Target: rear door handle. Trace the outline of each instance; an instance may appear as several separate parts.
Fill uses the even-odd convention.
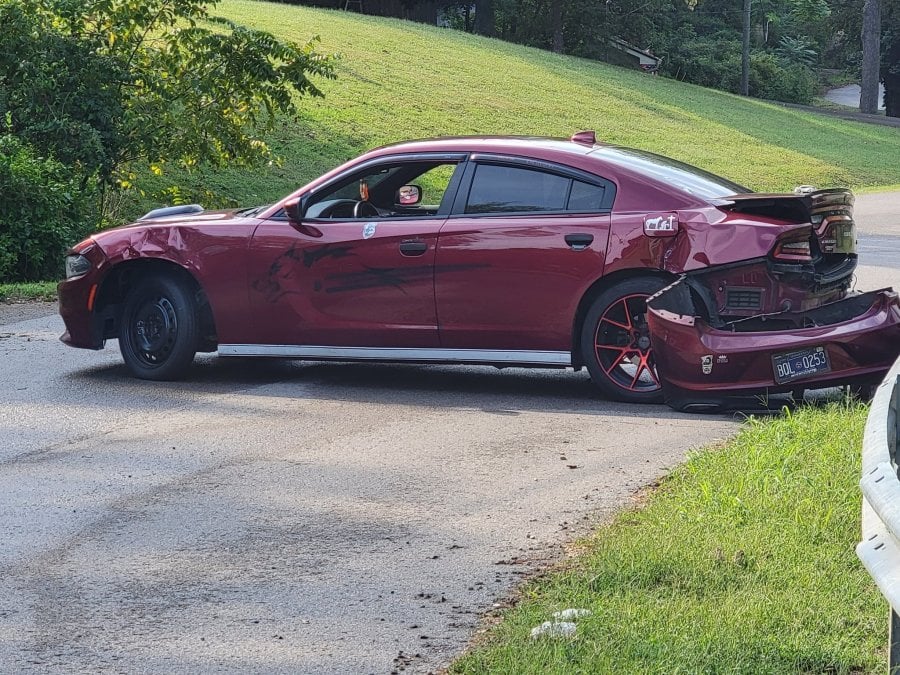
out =
[[[427,250],[427,243],[420,241],[404,241],[399,244],[399,249],[402,255],[407,256],[419,256],[424,254]]]
[[[594,237],[593,235],[585,233],[573,233],[565,235],[565,241],[572,249],[578,251],[586,249],[593,241]]]

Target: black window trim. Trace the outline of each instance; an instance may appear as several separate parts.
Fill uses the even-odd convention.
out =
[[[605,215],[611,213],[616,194],[616,184],[609,180],[583,170],[549,161],[539,159],[490,153],[472,153],[467,160],[449,217],[454,219],[463,218],[533,217],[568,215]],[[465,210],[471,189],[476,168],[480,164],[538,170],[573,180],[578,180],[604,189],[603,206],[597,210],[575,211],[566,210],[548,211],[513,211],[482,213],[466,213]],[[566,205],[571,195],[572,183],[570,181],[566,197]]]

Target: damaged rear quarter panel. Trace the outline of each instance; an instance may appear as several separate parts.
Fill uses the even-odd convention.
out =
[[[676,274],[767,256],[778,235],[798,225],[725,212],[711,206],[691,209],[674,211],[678,216],[678,233],[673,237],[649,237],[644,234],[643,226],[647,211],[621,213],[613,212],[605,274],[628,269],[656,269]]]
[[[248,315],[248,302],[246,264],[247,244],[259,220],[246,218],[230,218],[230,213],[205,213],[202,217],[179,220],[170,224],[163,221],[150,221],[108,231],[95,235],[94,239],[107,255],[106,274],[116,267],[134,260],[158,260],[173,263],[190,273],[205,292],[211,308],[220,341],[241,342],[250,339],[247,323],[242,318]]]

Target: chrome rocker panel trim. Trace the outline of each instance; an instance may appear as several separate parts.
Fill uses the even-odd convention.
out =
[[[318,360],[364,360],[434,362],[443,363],[496,364],[503,363],[529,365],[543,365],[565,367],[571,366],[571,353],[559,351],[499,350],[423,348],[350,347],[237,344],[219,344],[218,351],[219,356],[250,356],[296,358]]]

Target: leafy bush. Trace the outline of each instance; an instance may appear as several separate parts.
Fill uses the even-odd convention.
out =
[[[0,282],[40,280],[59,277],[62,273],[63,255],[66,248],[86,236],[91,229],[89,207],[89,194],[63,165],[52,159],[39,157],[32,147],[11,134],[1,134],[0,139],[0,258]]]
[[[681,80],[734,93],[740,93],[741,67],[741,43],[723,35],[707,38],[699,37],[686,42],[675,52],[670,54],[668,63],[665,67],[667,74]],[[769,52],[759,51],[752,53],[750,63],[749,94],[754,97],[803,104],[811,102],[818,90],[818,82],[812,70],[801,63],[788,63]]]
[[[799,64],[811,67],[815,65],[818,55],[814,48],[814,43],[806,36],[801,36],[796,37],[788,36],[782,36],[775,51],[777,55],[781,58],[783,62],[791,64]]]
[[[799,63],[786,63],[768,52],[761,52],[751,55],[750,90],[751,95],[760,98],[792,103],[807,104],[811,102],[818,92],[819,87],[817,77],[811,69]]]
[[[728,35],[721,34],[708,37],[697,37],[675,46],[668,55],[668,60],[663,62],[666,73],[677,79],[704,86],[738,93],[740,89],[741,67],[741,43]]]

